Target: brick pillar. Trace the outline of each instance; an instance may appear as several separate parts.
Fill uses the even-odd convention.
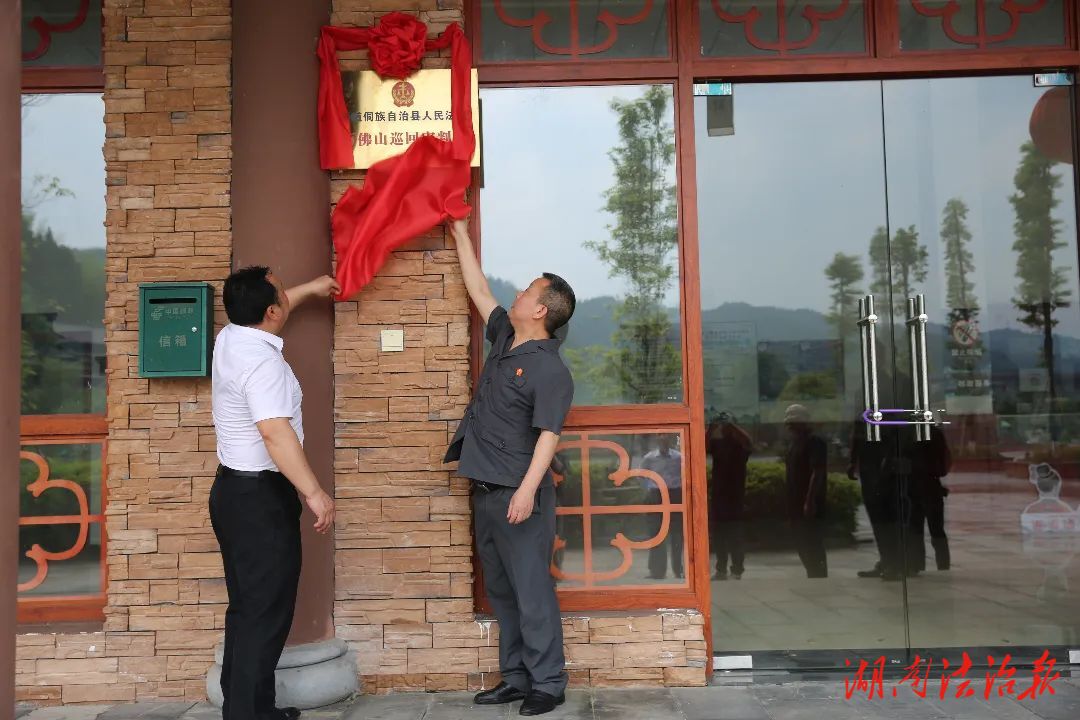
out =
[[[400,246],[355,301],[338,304],[335,342],[338,530],[336,620],[339,634],[356,648],[365,692],[391,690],[466,690],[471,676],[474,686],[483,683],[480,672],[497,667],[497,634],[487,622],[477,625],[473,607],[471,518],[467,483],[442,463],[443,453],[469,398],[469,306],[455,251],[445,240],[442,227]],[[416,4],[400,0],[333,0],[333,25],[369,26],[386,11],[403,10],[419,16],[432,36],[464,18],[461,0],[430,0]],[[405,352],[380,352],[379,331],[389,328],[404,330]],[[364,173],[357,171],[332,172],[332,196],[337,200],[349,184],[362,185]],[[341,52],[342,69],[369,68],[366,52]],[[448,53],[427,55],[423,67],[449,67]]]
[[[233,268],[267,264],[289,286],[332,271],[328,210],[329,192],[326,173],[319,166],[317,118],[318,65],[314,49],[320,28],[329,21],[329,0],[233,0],[233,16]],[[278,675],[278,705],[306,708],[330,704],[355,692],[358,677],[345,642],[334,638],[334,535],[314,533],[312,514],[306,510],[302,519],[303,567],[293,628],[279,667],[291,669]],[[334,495],[333,353],[334,317],[331,302],[313,302],[292,315],[285,334],[285,353],[304,390],[305,447],[310,464],[325,490]],[[211,697],[219,697],[217,688],[211,688]]]
[[[0,53],[0,256],[3,260],[0,264],[0,327],[6,327],[5,336],[14,338],[20,331],[20,146],[21,22],[20,0],[15,0],[0,7],[0,48],[8,48]],[[17,575],[19,407],[20,369],[19,343],[7,342],[0,356],[0,444],[8,449],[0,451],[0,457],[4,458],[4,469],[0,476],[0,717],[10,717],[14,703],[15,660],[14,655],[15,614]]]

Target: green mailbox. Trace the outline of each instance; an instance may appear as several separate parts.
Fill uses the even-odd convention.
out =
[[[210,375],[213,328],[213,288],[207,283],[148,283],[140,285],[139,345],[139,376],[144,377],[204,377]]]

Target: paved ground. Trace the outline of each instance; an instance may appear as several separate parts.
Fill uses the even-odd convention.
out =
[[[1018,701],[1011,697],[983,699],[983,682],[973,683],[975,698],[939,700],[940,684],[929,683],[926,700],[914,695],[905,686],[892,698],[896,680],[885,682],[885,700],[869,700],[864,693],[845,700],[843,676],[808,681],[782,676],[697,689],[655,690],[634,689],[570,690],[566,704],[546,717],[552,720],[902,720],[918,718],[950,718],[958,720],[1077,720],[1080,716],[1080,668],[1073,677],[1064,677],[1053,684],[1054,694],[1045,694],[1033,701]],[[414,694],[363,696],[348,703],[303,713],[304,720],[506,720],[517,717],[516,705],[482,709],[471,704],[471,693]],[[205,704],[142,704],[111,706],[83,706],[60,708],[17,708],[16,720],[221,720],[220,712]],[[1018,682],[1017,694],[1024,687]]]

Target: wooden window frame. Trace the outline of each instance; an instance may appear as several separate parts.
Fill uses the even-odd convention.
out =
[[[107,464],[108,424],[106,414],[55,414],[51,415],[21,415],[20,420],[20,446],[35,445],[101,444],[101,512],[90,517],[92,523],[100,522],[102,578],[100,592],[95,594],[74,596],[20,597],[17,601],[17,623],[22,624],[45,624],[71,622],[103,623],[108,586],[107,559],[107,531],[105,521],[105,511],[107,500]],[[105,93],[104,66],[44,66],[22,67],[21,94]]]
[[[654,610],[659,607],[692,607],[705,614],[705,636],[710,656],[712,652],[711,589],[707,497],[704,387],[701,322],[693,83],[702,79],[764,82],[857,79],[1036,72],[1061,69],[1074,72],[1080,69],[1080,14],[1072,1],[1066,4],[1066,47],[899,52],[899,0],[865,0],[868,52],[864,55],[763,58],[711,58],[701,56],[699,0],[669,0],[670,59],[483,63],[479,44],[480,0],[467,0],[466,15],[481,87],[510,87],[666,83],[674,86],[679,228],[680,303],[684,401],[680,404],[573,407],[567,419],[566,432],[593,431],[606,428],[685,431],[688,477],[684,481],[684,497],[690,496],[692,521],[686,538],[688,590],[621,590],[559,591],[560,603],[564,611],[609,610]],[[483,322],[471,308],[471,376],[475,386],[483,354]],[[482,250],[479,171],[473,173],[473,234],[478,255]],[[484,597],[479,567],[476,563],[474,595],[479,611],[491,612]]]

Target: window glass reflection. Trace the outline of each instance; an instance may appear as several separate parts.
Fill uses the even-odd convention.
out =
[[[553,272],[565,278],[575,290],[578,302],[562,351],[575,380],[575,405],[680,403],[683,396],[680,326],[673,97],[670,85],[555,88],[483,89],[485,163],[481,204],[483,266],[497,300],[506,305],[541,272]]]
[[[104,142],[103,97],[95,94],[23,95],[22,100],[22,415],[66,413],[105,413],[105,356],[103,323],[105,300],[105,173],[102,147]]]

